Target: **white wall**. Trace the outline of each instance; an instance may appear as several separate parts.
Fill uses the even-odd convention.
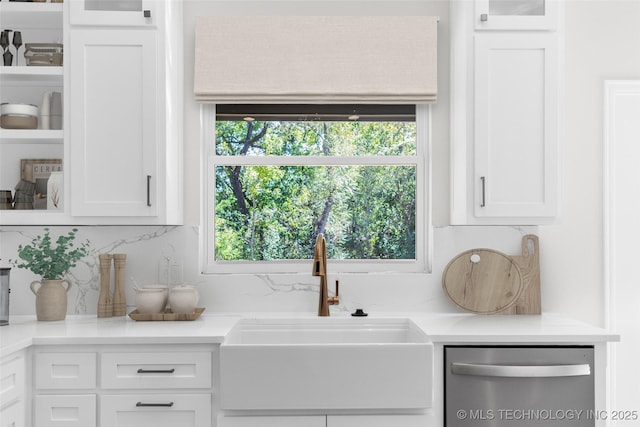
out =
[[[613,346],[610,353],[612,369],[615,374],[612,378],[612,408],[618,409],[633,408],[637,405],[638,398],[635,392],[640,376],[636,368],[637,362],[640,358],[640,313],[638,309],[640,301],[640,291],[637,274],[637,245],[640,234],[640,224],[637,219],[640,208],[640,188],[637,181],[637,168],[640,163],[640,100],[640,78],[632,84],[627,81],[609,81],[606,99],[609,104],[605,124],[605,148],[607,164],[605,170],[605,199],[608,209],[605,214],[605,240],[609,245],[605,249],[607,260],[605,267],[610,298],[610,311],[608,315],[611,328],[621,335],[621,341]],[[613,425],[624,425],[626,421],[619,421]]]
[[[302,14],[310,10],[316,13],[360,13],[379,14],[426,13],[439,15],[439,100],[433,111],[433,215],[436,228],[434,235],[434,273],[429,275],[381,276],[355,276],[342,279],[345,303],[341,309],[348,310],[358,305],[383,310],[406,311],[458,311],[444,296],[440,287],[440,275],[448,260],[463,250],[475,247],[491,247],[509,254],[518,254],[520,235],[530,231],[507,227],[447,227],[449,199],[449,79],[449,26],[448,1],[415,0],[403,1],[330,0],[250,1],[184,0],[185,44],[185,181],[186,227],[171,229],[152,227],[82,227],[81,234],[94,242],[96,250],[115,248],[129,254],[128,267],[138,282],[157,281],[157,263],[168,254],[181,259],[185,265],[185,280],[200,283],[205,305],[212,311],[253,310],[297,311],[314,310],[317,296],[317,281],[310,277],[223,276],[199,277],[197,270],[197,230],[191,227],[199,223],[200,152],[199,109],[190,95],[193,89],[193,24],[196,15],[245,12],[271,14],[282,12]],[[566,5],[566,97],[563,180],[562,217],[558,223],[533,230],[540,236],[543,310],[564,313],[596,325],[603,325],[602,164],[603,80],[613,78],[640,78],[640,2],[609,0],[589,1],[569,0]],[[72,296],[70,312],[94,312],[98,293],[94,266],[90,261],[76,271],[81,283],[80,292]],[[13,270],[12,275],[12,313],[33,312],[33,297],[27,289],[28,282],[34,278],[22,270]],[[0,253],[5,258],[15,257],[16,244],[28,242],[28,236],[40,232],[40,227],[2,227],[0,234]]]
[[[608,0],[593,1],[569,0],[566,4],[566,64],[565,83],[566,87],[565,136],[563,143],[564,165],[562,172],[563,185],[562,216],[558,224],[539,228],[539,236],[544,245],[541,255],[543,294],[543,307],[548,311],[562,312],[596,325],[604,325],[603,252],[602,144],[603,136],[603,82],[607,79],[636,79],[640,77],[640,2]]]

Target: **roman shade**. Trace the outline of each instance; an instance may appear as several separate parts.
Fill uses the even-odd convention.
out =
[[[196,23],[194,84],[196,101],[221,104],[230,103],[341,103],[412,104],[435,102],[437,94],[437,18],[425,16],[297,16],[218,16],[198,18]]]

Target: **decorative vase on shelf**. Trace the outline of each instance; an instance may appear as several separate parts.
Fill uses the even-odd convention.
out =
[[[51,321],[64,320],[66,316],[67,306],[67,294],[71,286],[71,282],[66,279],[62,279],[46,280],[44,279],[40,281],[33,281],[30,286],[31,290],[36,296],[36,310],[37,320],[42,321]],[[66,289],[62,284],[66,282],[67,284]],[[36,290],[36,285],[40,285],[37,289]]]
[[[48,179],[47,186],[47,210],[63,210],[63,171],[55,171],[50,174]]]

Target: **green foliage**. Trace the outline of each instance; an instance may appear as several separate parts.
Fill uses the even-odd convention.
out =
[[[79,247],[75,247],[73,243],[78,230],[74,229],[70,231],[65,235],[59,236],[55,242],[55,246],[53,246],[49,228],[44,228],[44,234],[36,236],[32,241],[30,245],[19,245],[18,250],[18,255],[20,259],[12,261],[16,267],[27,269],[47,280],[62,279],[68,272],[71,268],[75,267],[77,262],[89,253],[89,241],[82,243]]]
[[[313,256],[313,245],[320,226],[328,240],[328,256],[333,259],[415,259],[416,166],[216,166],[215,221],[216,244],[215,255],[217,260],[255,260],[308,259]],[[355,156],[416,155],[416,123],[400,122],[237,122],[218,121],[216,125],[216,151],[217,155],[278,156]],[[327,222],[322,224],[323,213],[328,213]]]

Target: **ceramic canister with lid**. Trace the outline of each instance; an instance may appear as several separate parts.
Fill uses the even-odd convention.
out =
[[[186,285],[178,285],[171,289],[169,297],[169,304],[173,313],[188,314],[194,313],[199,298],[199,294],[197,290],[194,286]]]

